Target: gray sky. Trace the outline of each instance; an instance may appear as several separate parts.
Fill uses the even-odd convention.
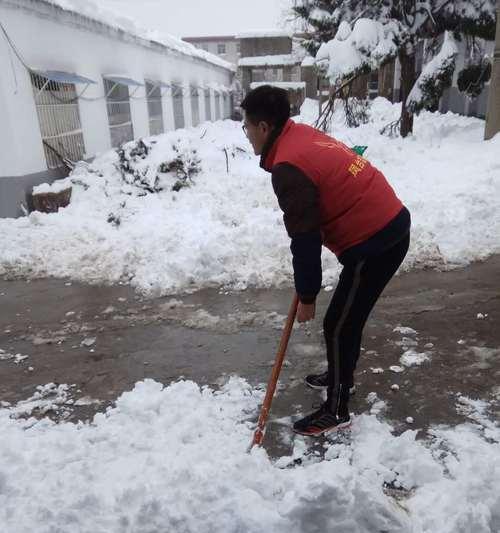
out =
[[[179,37],[187,36],[230,35],[243,31],[261,29],[280,29],[286,27],[285,13],[292,3],[292,0],[102,0],[103,5],[120,14],[133,18],[142,26],[163,31]]]

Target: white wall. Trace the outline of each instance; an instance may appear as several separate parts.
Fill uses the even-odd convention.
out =
[[[30,77],[26,70],[10,52],[5,37],[0,33],[0,63],[2,70],[0,81],[0,176],[15,176],[23,173],[30,174],[46,168],[45,159]],[[3,20],[3,14],[0,10],[0,20]]]
[[[0,4],[0,18],[10,37],[28,65],[34,69],[62,70],[79,74],[95,80],[98,84],[89,86],[83,97],[94,100],[79,99],[81,121],[87,157],[91,157],[110,148],[111,144],[103,82],[103,74],[123,75],[144,83],[145,78],[169,82],[175,80],[187,85],[215,82],[229,86],[233,76],[232,72],[188,56],[140,45],[132,38],[127,38],[128,42],[114,38],[112,32],[104,34],[81,27],[78,17],[35,2],[36,9],[43,11],[43,15],[21,8]],[[29,74],[17,59],[13,57],[15,76],[10,65],[9,50],[5,38],[0,37],[0,61],[3,71],[0,81],[0,96],[2,100],[0,107],[0,176],[18,176],[42,171],[47,168],[44,155]],[[134,137],[149,136],[149,124],[145,89],[141,87],[134,96],[143,98],[130,100]],[[173,115],[171,98],[168,91],[163,100],[165,130],[173,129]],[[191,124],[190,100],[188,95],[184,102],[186,126]],[[84,88],[77,85],[77,92]],[[50,18],[59,13],[57,19]]]

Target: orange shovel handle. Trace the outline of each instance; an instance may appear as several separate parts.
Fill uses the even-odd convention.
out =
[[[255,445],[261,446],[263,440],[265,427],[270,409],[285,356],[288,343],[296,316],[298,305],[298,295],[295,293],[282,334],[275,361],[269,381],[257,425],[252,442],[249,448],[249,451]]]

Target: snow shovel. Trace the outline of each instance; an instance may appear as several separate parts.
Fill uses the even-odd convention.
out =
[[[268,384],[265,397],[262,406],[256,429],[254,433],[253,439],[248,449],[249,452],[255,445],[261,446],[264,436],[265,427],[278,380],[286,352],[287,347],[296,315],[298,304],[298,295],[295,293],[282,334],[275,361]]]

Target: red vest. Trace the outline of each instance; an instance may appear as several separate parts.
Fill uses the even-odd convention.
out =
[[[319,192],[322,243],[338,256],[347,249],[366,240],[383,228],[399,213],[403,206],[383,174],[362,157],[358,155],[341,142],[309,126],[288,120],[279,136],[271,148],[264,162],[264,168],[272,173],[272,168],[281,163],[288,163],[300,169],[316,186]]]

